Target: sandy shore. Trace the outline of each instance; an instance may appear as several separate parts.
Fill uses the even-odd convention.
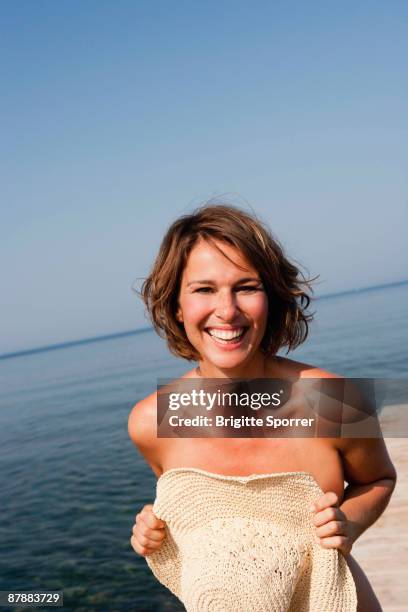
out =
[[[368,529],[354,545],[352,554],[364,569],[370,581],[385,612],[401,612],[407,610],[408,594],[408,577],[407,573],[408,561],[408,438],[386,438],[385,441],[392,460],[397,471],[397,484],[390,502],[384,513],[374,525]],[[379,419],[386,426],[383,431],[387,431],[387,426],[392,425],[392,430],[396,431],[394,424],[400,422],[401,410],[408,410],[408,406],[394,406],[384,410],[384,416]]]

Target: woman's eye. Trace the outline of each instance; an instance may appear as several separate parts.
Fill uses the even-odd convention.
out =
[[[208,293],[212,291],[212,288],[210,287],[200,287],[196,289],[195,292],[202,293]]]
[[[253,292],[262,290],[262,287],[254,286],[249,286],[251,285],[247,286],[241,286],[236,288],[235,291]],[[198,287],[198,288],[194,290],[195,291],[193,292],[206,294],[207,293],[212,293],[215,289],[211,287]]]
[[[237,288],[238,291],[254,292],[255,291],[261,290],[261,288],[256,286],[242,286]]]

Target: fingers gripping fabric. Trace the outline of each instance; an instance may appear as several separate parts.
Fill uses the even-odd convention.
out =
[[[312,476],[303,472],[290,472],[242,477],[218,475],[193,468],[177,468],[164,473],[158,480],[156,498],[153,509],[156,515],[166,522],[167,536],[160,549],[146,558],[147,562],[157,579],[173,592],[184,604],[188,612],[355,612],[357,605],[356,591],[352,575],[344,558],[337,550],[321,548],[315,535],[315,530],[308,507],[323,493]]]

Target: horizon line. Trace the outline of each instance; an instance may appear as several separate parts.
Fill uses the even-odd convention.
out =
[[[147,327],[101,335],[83,339],[74,340],[47,345],[6,353],[0,355],[0,360],[23,356],[43,352],[62,349],[82,344],[87,344],[116,338],[145,333],[153,330],[152,325]],[[313,300],[321,300],[353,294],[388,288],[408,284],[408,279],[404,280],[383,284],[345,290],[316,296]]]

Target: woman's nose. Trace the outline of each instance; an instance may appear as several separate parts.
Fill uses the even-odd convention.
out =
[[[223,320],[228,321],[234,319],[237,313],[237,308],[236,297],[234,293],[230,292],[220,292],[217,296],[217,301],[215,311],[216,316]]]

